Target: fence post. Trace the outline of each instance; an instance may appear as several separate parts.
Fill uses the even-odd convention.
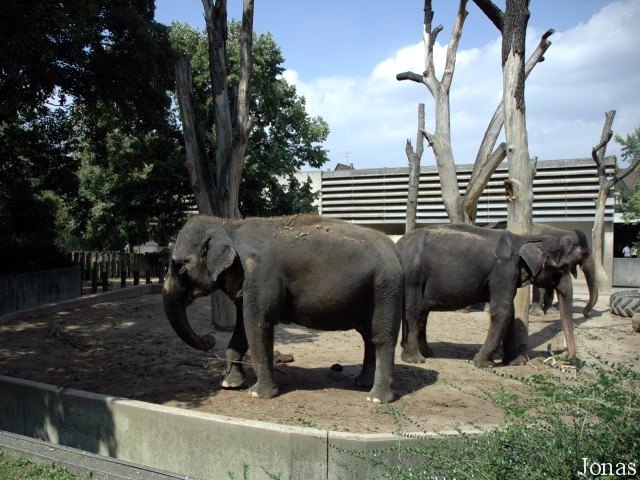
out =
[[[121,288],[125,288],[126,284],[126,278],[127,280],[125,265],[125,259],[123,255],[120,260],[120,286]]]
[[[108,291],[108,270],[106,269],[104,270],[103,270],[101,275],[102,287],[102,291],[104,292]]]
[[[91,292],[93,293],[97,293],[98,273],[97,267],[98,268],[97,262],[94,262],[93,265],[91,272]]]

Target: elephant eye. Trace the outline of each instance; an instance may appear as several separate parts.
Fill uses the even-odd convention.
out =
[[[186,261],[173,260],[172,259],[171,264],[172,271],[176,272],[179,275],[183,275],[186,271]]]

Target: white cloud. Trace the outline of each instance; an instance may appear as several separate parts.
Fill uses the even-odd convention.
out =
[[[632,131],[640,122],[640,65],[637,47],[640,43],[640,0],[628,0],[609,4],[587,22],[550,37],[553,44],[547,52],[546,61],[536,66],[527,83],[526,92],[530,152],[542,159],[589,157],[591,148],[599,139],[606,110],[614,109],[618,111],[613,131],[625,134]],[[302,80],[295,70],[287,70],[283,75],[306,97],[310,114],[322,116],[329,124],[331,131],[327,145],[332,163],[350,161],[358,167],[405,166],[407,161],[404,152],[406,138],[415,139],[417,123],[417,103],[426,103],[427,129],[433,130],[433,100],[425,86],[408,81],[398,82],[394,75],[407,70],[421,72],[424,68],[424,50],[421,42],[399,49],[393,57],[380,61],[364,79],[338,76]],[[458,163],[472,163],[485,129],[501,97],[500,39],[481,47],[459,51],[451,93],[453,149]],[[446,47],[436,42],[434,50],[438,77],[444,67]],[[533,52],[541,32],[528,31],[528,52]],[[431,151],[424,151],[423,164],[434,164]],[[618,153],[620,149],[612,142],[608,153]]]

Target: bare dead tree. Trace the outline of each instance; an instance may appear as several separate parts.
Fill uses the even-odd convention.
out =
[[[457,180],[453,153],[451,145],[450,122],[450,87],[454,72],[458,45],[465,19],[468,13],[466,9],[467,0],[460,0],[457,18],[447,50],[445,70],[441,80],[436,78],[433,61],[433,48],[437,36],[443,28],[441,24],[432,30],[433,13],[431,0],[425,0],[423,32],[423,39],[425,47],[425,70],[422,75],[411,72],[402,72],[395,77],[399,80],[409,80],[426,85],[434,99],[436,131],[432,134],[425,131],[425,135],[434,152],[439,172],[443,201],[450,221],[471,223],[475,221],[478,202],[492,175],[507,155],[506,144],[502,143],[496,147],[497,140],[504,124],[504,104],[500,102],[488,126],[477,154],[473,171],[464,195],[460,196],[460,187]],[[536,65],[544,60],[544,55],[551,44],[547,38],[555,31],[549,30],[543,36],[536,49],[526,63],[525,76],[526,78]]]
[[[506,141],[509,177],[505,184],[508,206],[507,229],[518,234],[527,234],[531,233],[533,195],[532,188],[533,174],[530,162],[526,124],[525,85],[525,50],[526,30],[530,14],[529,9],[529,0],[506,0],[506,8],[504,13],[490,0],[473,0],[476,4],[500,31],[502,36],[503,97]],[[529,287],[520,289],[514,300],[515,316],[504,344],[505,358],[515,364],[526,363],[526,353],[528,346],[528,315],[530,300]]]
[[[433,49],[437,36],[444,28],[440,25],[432,30],[433,13],[431,0],[425,0],[423,30],[423,40],[425,48],[425,69],[422,75],[411,72],[400,73],[395,77],[399,80],[410,80],[425,84],[434,98],[436,127],[434,133],[424,132],[429,144],[433,148],[439,173],[441,186],[443,203],[451,221],[458,222],[464,221],[464,216],[451,145],[449,93],[455,67],[457,49],[462,32],[462,28],[467,14],[466,8],[467,0],[461,0],[456,21],[447,50],[445,70],[440,81],[436,76],[434,65],[434,54]]]
[[[419,190],[420,168],[420,163],[424,148],[425,113],[424,103],[420,103],[418,107],[418,126],[416,142],[416,149],[414,152],[410,139],[407,139],[405,150],[409,163],[409,177],[407,201],[406,219],[405,234],[415,229],[417,213],[417,203]]]
[[[256,121],[249,113],[249,84],[253,63],[252,49],[253,39],[253,22],[254,0],[244,0],[240,44],[240,71],[237,88],[230,89],[227,81],[226,52],[228,33],[226,0],[202,0],[204,10],[209,47],[209,64],[212,90],[214,98],[215,128],[215,153],[213,166],[209,162],[204,139],[204,129],[199,118],[188,62],[183,59],[178,60],[176,67],[177,90],[183,127],[187,158],[186,163],[199,212],[227,218],[241,218],[239,207],[239,192],[247,141]],[[212,298],[212,317],[216,326],[225,329],[232,328],[235,323],[235,306],[225,295],[213,293]]]
[[[190,184],[195,198],[198,211],[203,214],[213,215],[212,189],[216,187],[214,183],[208,176],[209,166],[204,140],[205,136],[204,130],[193,90],[193,84],[189,58],[181,57],[176,61],[175,70],[176,85],[182,123],[186,154],[185,165],[189,174]]]
[[[601,136],[600,143],[592,149],[592,157],[597,167],[597,172],[599,180],[599,192],[596,201],[596,210],[592,232],[592,245],[598,284],[606,291],[610,291],[610,284],[603,266],[603,232],[606,201],[612,188],[620,181],[636,169],[640,162],[640,156],[635,156],[628,169],[618,173],[609,179],[606,174],[605,154],[607,145],[613,135],[612,126],[616,111],[612,110],[605,114],[605,120]]]

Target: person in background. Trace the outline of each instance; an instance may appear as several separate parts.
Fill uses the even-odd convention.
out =
[[[622,253],[624,258],[630,258],[631,256],[631,249],[629,245],[630,244],[625,244],[624,248],[622,249]]]

